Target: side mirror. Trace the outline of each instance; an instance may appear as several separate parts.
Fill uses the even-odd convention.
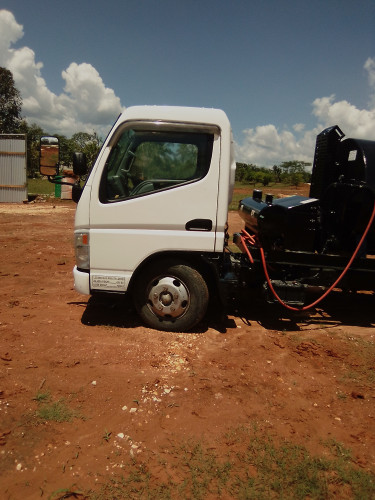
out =
[[[45,136],[40,138],[40,146],[39,169],[41,175],[50,176],[54,176],[58,174],[59,166],[59,142],[58,138],[54,137],[49,137]]]
[[[76,152],[77,153],[73,153],[73,170],[74,174],[78,176],[82,176],[86,174],[87,172],[87,159],[85,154]]]

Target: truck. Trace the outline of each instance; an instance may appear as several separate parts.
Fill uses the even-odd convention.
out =
[[[291,311],[306,310],[315,306],[337,287],[350,291],[375,290],[375,224],[375,141],[346,138],[337,125],[325,129],[317,136],[309,197],[295,195],[278,199],[257,189],[239,202],[239,212],[245,228],[232,236],[237,252],[230,248],[227,219],[234,186],[236,165],[231,125],[224,111],[216,109],[166,106],[135,106],[128,108],[118,117],[89,173],[84,153],[75,153],[73,159],[73,172],[85,182],[77,181],[73,188],[73,198],[77,203],[74,232],[76,264],[73,271],[75,291],[87,295],[98,293],[130,295],[136,310],[144,323],[154,329],[183,332],[191,330],[204,318],[211,299],[218,299],[221,308],[237,293],[262,293],[268,302],[281,304]],[[41,139],[40,173],[57,183],[59,145],[54,137]],[[314,301],[307,300],[314,293]]]

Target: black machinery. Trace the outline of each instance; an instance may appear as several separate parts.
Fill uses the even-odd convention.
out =
[[[354,254],[353,261],[345,272],[345,279],[342,283],[350,289],[375,289],[375,281],[369,273],[375,272],[375,260],[370,257],[375,254],[375,224],[369,224],[375,207],[375,141],[352,139],[344,139],[344,135],[337,125],[324,130],[317,137],[310,192],[310,197],[294,196],[276,199],[267,194],[264,199],[260,190],[254,190],[252,197],[245,198],[240,202],[239,211],[245,223],[245,235],[251,237],[246,239],[243,235],[235,235],[234,240],[240,248],[254,263],[253,267],[266,258],[267,265],[263,262],[263,271],[270,274],[269,282],[266,288],[272,288],[272,283],[281,290],[295,289],[304,289],[309,285],[327,286],[332,280],[347,264],[350,257]],[[304,299],[300,297],[294,303],[302,304]]]

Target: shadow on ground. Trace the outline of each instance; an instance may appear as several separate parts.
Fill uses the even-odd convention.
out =
[[[324,328],[334,327],[340,325],[371,327],[375,325],[375,318],[374,309],[375,301],[373,293],[350,293],[339,291],[334,291],[315,307],[304,311],[290,311],[278,303],[267,303],[262,294],[253,293],[236,301],[237,307],[232,306],[232,310],[228,310],[229,314],[241,318],[245,323],[250,324],[255,321],[268,330],[279,330],[298,331],[307,327],[316,328],[321,327],[324,323]],[[315,294],[308,297],[308,304],[314,301],[320,296]]]
[[[106,294],[96,294],[91,296],[87,303],[87,305],[81,319],[82,323],[88,326],[110,326],[128,328],[134,328],[142,325],[136,313],[128,296],[124,295]]]
[[[361,293],[355,294],[339,292],[332,293],[316,307],[306,311],[292,312],[277,303],[273,304],[267,303],[262,294],[253,292],[245,294],[233,300],[224,308],[215,300],[211,305],[204,321],[191,331],[191,333],[205,333],[209,327],[225,334],[229,328],[236,328],[236,323],[240,321],[249,326],[255,322],[268,330],[289,331],[297,331],[308,328],[328,328],[340,325],[348,325],[366,327],[371,327],[375,325],[374,310],[374,294]],[[128,295],[123,296],[96,294],[90,297],[81,320],[83,324],[90,326],[110,326],[124,328],[133,328],[144,326],[137,314]],[[310,299],[315,300],[316,296]]]

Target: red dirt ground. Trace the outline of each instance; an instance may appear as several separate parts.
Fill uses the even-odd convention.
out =
[[[157,476],[160,464],[153,457],[188,439],[204,439],[218,454],[227,452],[228,444],[222,436],[232,429],[256,425],[278,438],[304,445],[313,454],[324,454],[323,442],[331,438],[351,449],[354,463],[363,469],[375,472],[375,423],[374,296],[369,294],[340,298],[340,294],[331,297],[317,310],[295,316],[266,305],[259,299],[249,298],[246,306],[233,311],[223,320],[213,314],[193,333],[179,334],[156,331],[144,327],[127,301],[81,296],[73,290],[72,269],[74,262],[72,235],[75,206],[69,202],[52,204],[0,205],[1,279],[0,328],[0,483],[3,499],[47,498],[56,490],[76,484],[83,490],[94,489],[121,472],[130,458],[146,459]],[[63,400],[81,416],[69,422],[44,421],[36,417],[38,394],[48,394],[53,401]],[[231,232],[242,226],[237,214],[230,213]]]

